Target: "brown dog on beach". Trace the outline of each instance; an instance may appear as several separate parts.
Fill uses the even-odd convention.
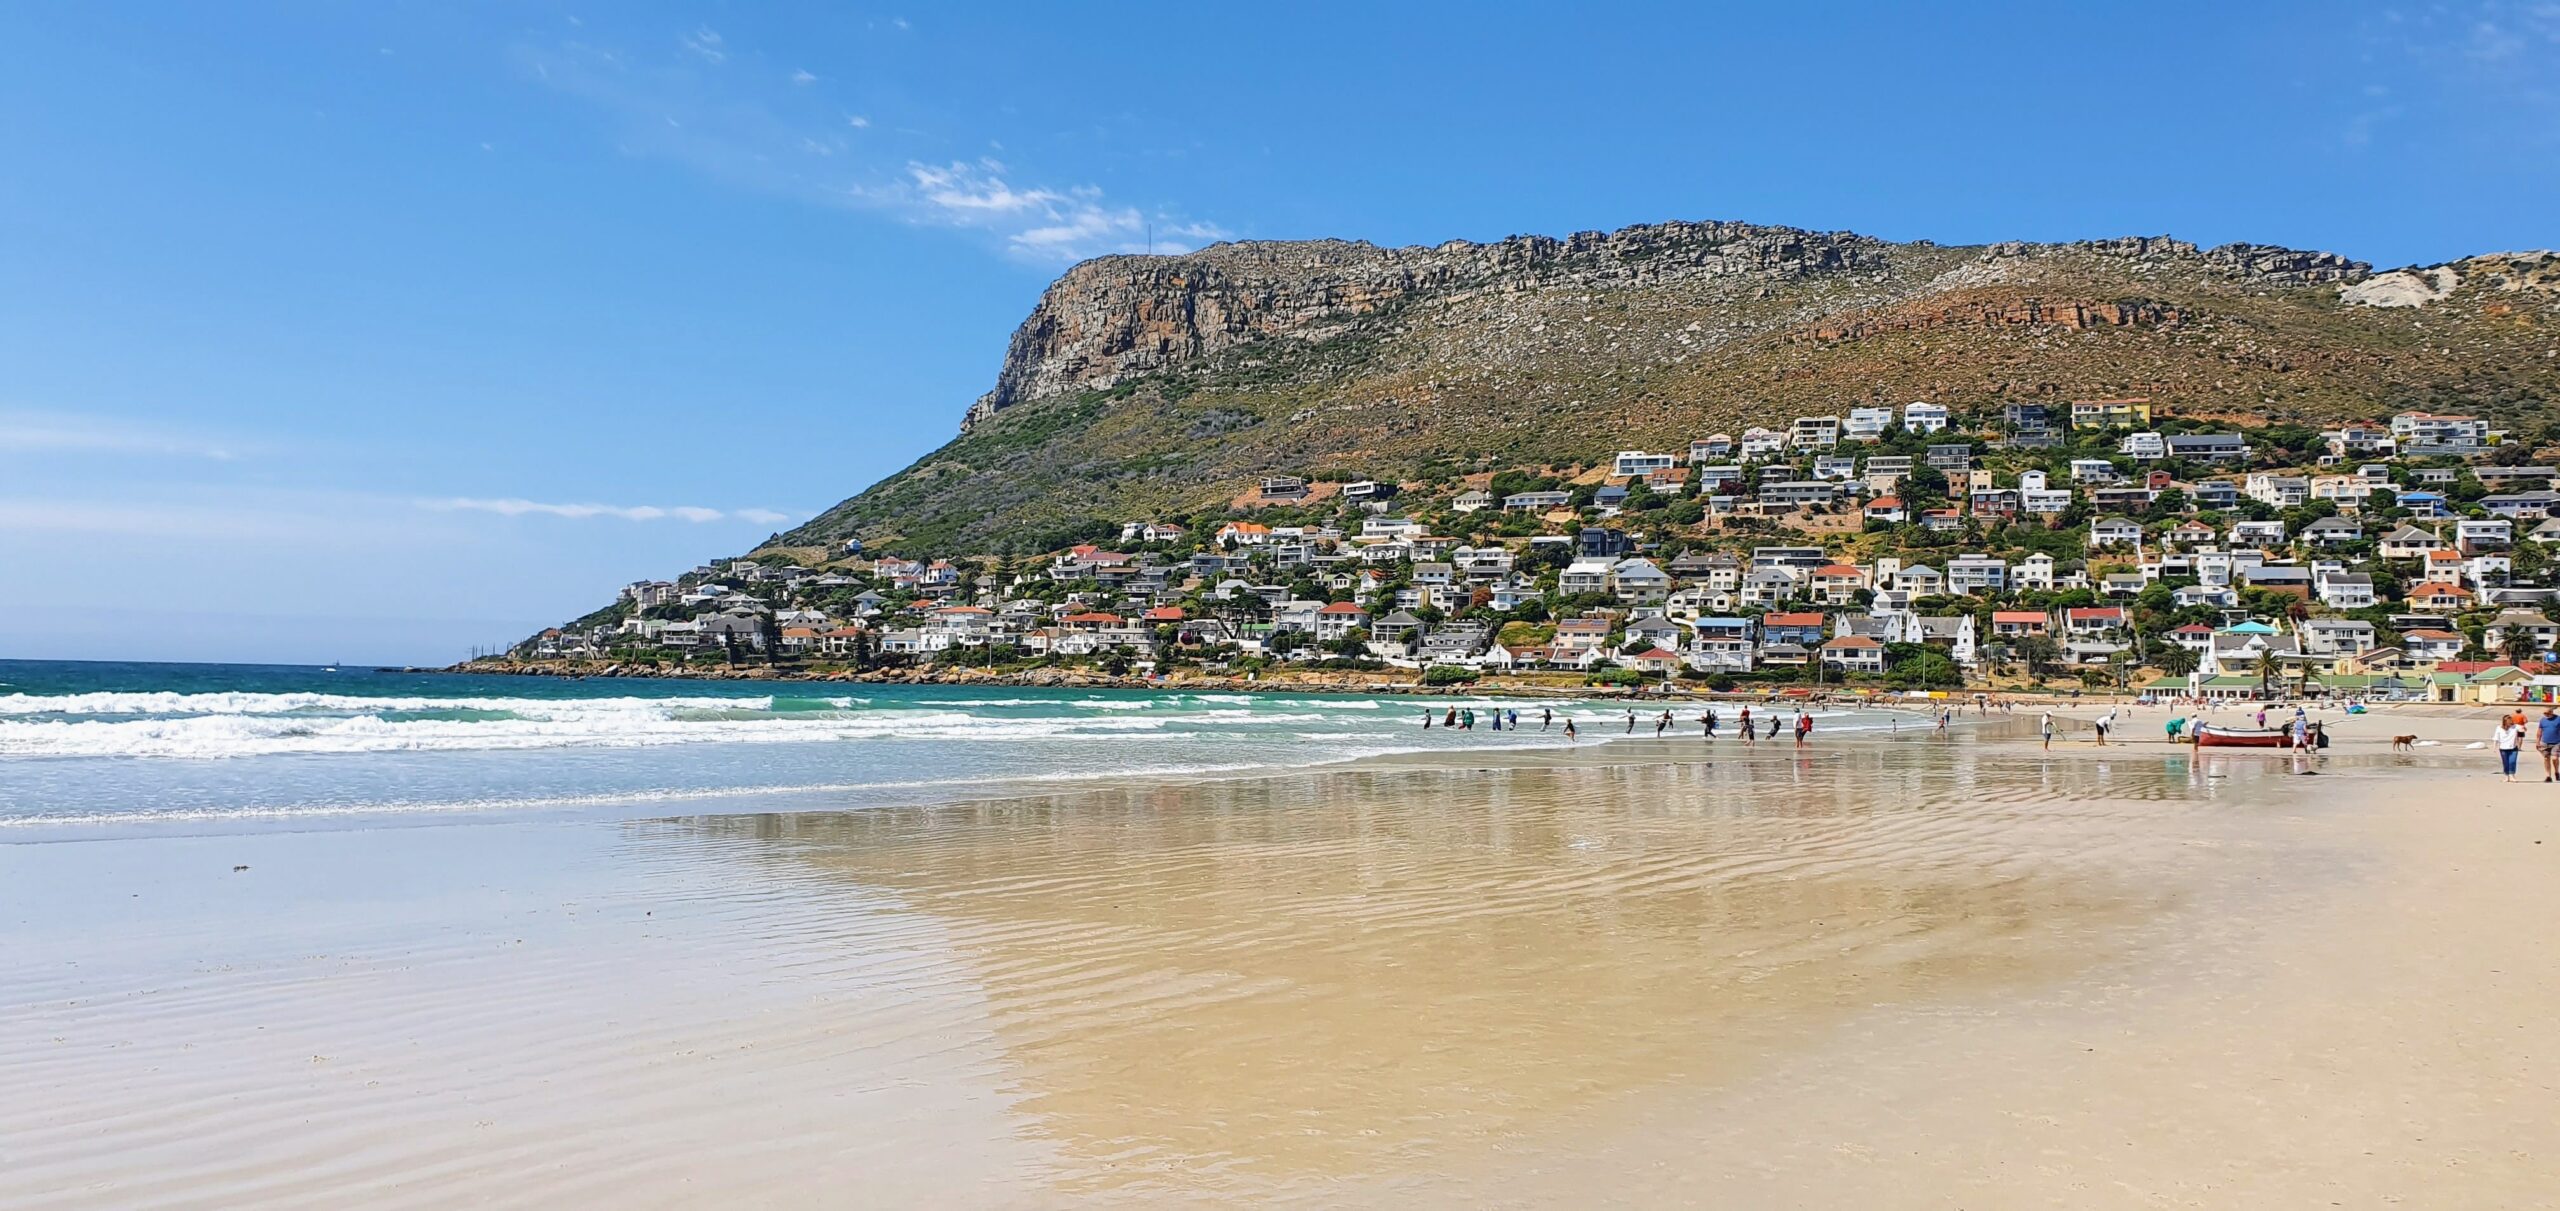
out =
[[[2414,734],[2394,736],[2391,741],[2391,750],[2396,751],[2411,751],[2418,737]]]

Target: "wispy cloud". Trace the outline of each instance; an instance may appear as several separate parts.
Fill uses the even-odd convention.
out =
[[[765,508],[718,509],[696,506],[611,505],[596,503],[562,503],[540,502],[519,498],[479,498],[453,497],[417,501],[419,507],[442,512],[486,512],[510,517],[536,515],[576,519],[611,518],[637,522],[664,520],[679,520],[700,523],[740,521],[763,525],[779,524],[791,520],[788,514]]]
[[[530,75],[545,86],[592,105],[616,121],[618,144],[627,154],[673,160],[741,188],[795,197],[813,204],[871,212],[912,224],[983,233],[1009,256],[1042,264],[1063,263],[1107,253],[1179,253],[1232,235],[1217,223],[1112,199],[1098,184],[1045,182],[992,159],[940,160],[897,151],[895,144],[933,141],[903,127],[891,137],[855,135],[874,123],[833,97],[832,83],[806,68],[783,69],[706,27],[676,39],[678,51],[628,51],[579,42],[519,50]],[[958,141],[979,148],[989,144],[979,136]]]
[[[2377,133],[2417,109],[2444,110],[2463,116],[2465,128],[2493,139],[2520,139],[2545,144],[2560,142],[2560,0],[2441,0],[2437,3],[2383,8],[2357,25],[2369,82],[2363,90],[2365,103],[2351,111],[2343,141],[2359,148],[2374,141]]]
[[[722,35],[706,26],[679,39],[685,50],[706,61],[715,64],[724,63],[728,57]]]
[[[228,461],[242,456],[241,446],[138,422],[42,412],[0,412],[0,454],[10,453],[130,455]]]

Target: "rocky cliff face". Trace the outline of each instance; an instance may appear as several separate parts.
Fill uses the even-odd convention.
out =
[[[1021,402],[1116,384],[1263,339],[1318,341],[1339,334],[1349,323],[1421,297],[1533,292],[1560,286],[1605,290],[1697,283],[1788,283],[1828,277],[1863,286],[1889,285],[1919,263],[1945,259],[1933,244],[1897,245],[1863,236],[1726,222],[1677,222],[1557,237],[1517,236],[1490,244],[1456,241],[1433,247],[1388,248],[1343,241],[1238,243],[1171,257],[1112,256],[1081,263],[1056,281],[1014,335],[995,386],[968,410],[963,430]],[[2370,267],[2331,253],[2237,244],[2208,249],[2162,236],[2062,244],[2003,243],[1973,251],[1978,265],[2076,255],[2194,267],[2247,285],[2294,286],[2361,279]],[[1977,320],[1996,323],[2124,324],[2175,321],[2151,304],[2068,299],[2009,305]],[[1945,318],[1846,321],[1827,335],[1890,326],[1949,322]],[[1870,291],[1859,303],[1900,302],[1891,291]]]
[[[1083,262],[1056,281],[1013,337],[995,387],[971,407],[963,428],[1016,403],[1077,390],[1095,389],[1268,337],[1320,340],[1339,332],[1345,323],[1420,296],[1479,290],[1525,289],[1560,281],[1601,287],[1753,276],[1774,281],[1886,268],[1891,246],[1865,236],[1710,222],[1648,225],[1567,237],[1517,236],[1490,244],[1455,241],[1434,247],[1387,248],[1345,241],[1228,243],[1178,257],[1112,256]]]

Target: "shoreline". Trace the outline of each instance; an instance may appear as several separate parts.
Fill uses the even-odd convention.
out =
[[[1060,668],[991,672],[965,668],[843,670],[786,669],[767,665],[715,670],[620,663],[509,660],[461,662],[450,666],[382,666],[377,672],[409,675],[512,676],[569,679],[642,679],[1056,689],[1095,689],[1179,693],[1393,694],[1425,698],[1494,693],[1547,698],[1620,698],[1749,702],[1811,698],[1889,707],[1902,702],[1970,703],[1976,693],[2017,704],[2057,705],[2132,701],[2140,695],[2130,691],[2033,689],[1972,686],[1955,689],[1910,690],[1812,681],[1742,682],[1734,690],[1716,691],[1697,683],[1654,681],[1635,687],[1571,684],[1574,673],[1543,674],[1545,681],[1490,674],[1469,682],[1434,687],[1403,671],[1281,669],[1260,677],[1185,673],[1159,678]]]

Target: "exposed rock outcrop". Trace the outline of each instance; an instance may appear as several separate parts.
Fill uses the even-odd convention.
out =
[[[1110,256],[1081,263],[1061,275],[1014,334],[994,387],[968,410],[963,429],[1017,403],[1079,390],[1098,389],[1264,339],[1322,340],[1358,320],[1420,297],[1475,292],[1506,294],[1563,286],[1606,288],[1757,279],[1777,283],[1824,277],[1890,279],[1906,259],[1939,251],[1929,244],[1898,245],[1855,234],[1727,222],[1673,222],[1565,237],[1517,236],[1491,243],[1454,241],[1431,247],[1388,248],[1346,241],[1229,243],[1178,256]],[[2330,253],[2235,243],[2207,250],[2169,237],[2130,237],[2062,245],[2004,243],[1981,250],[1982,261],[2078,254],[2184,264],[2254,285],[2284,287],[2357,280],[2370,266]],[[2074,325],[2150,322],[2111,303],[2072,303],[1999,321]]]

